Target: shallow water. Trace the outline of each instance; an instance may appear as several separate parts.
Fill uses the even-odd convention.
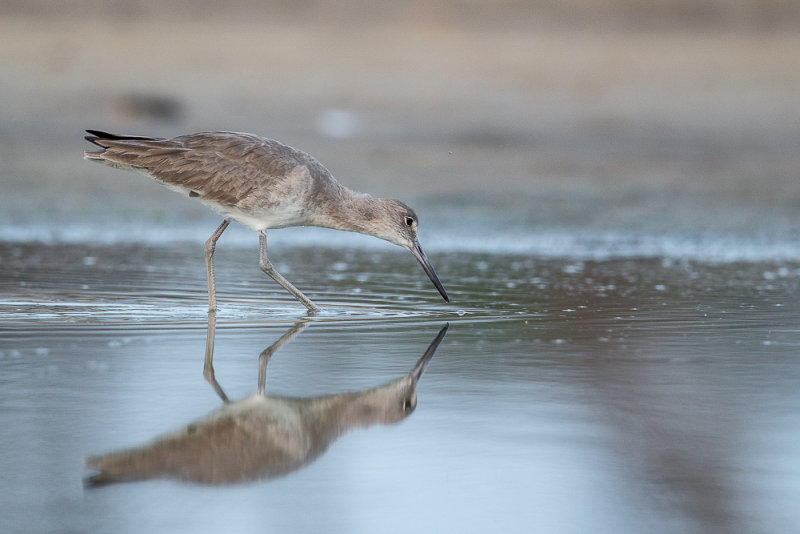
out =
[[[445,322],[451,328],[418,385],[417,410],[399,424],[348,431],[312,464],[278,479],[221,487],[155,480],[84,489],[83,457],[139,445],[202,417],[222,404],[201,373],[207,327],[205,274],[200,245],[179,243],[167,247],[133,243],[108,246],[7,244],[1,246],[0,309],[0,413],[4,504],[0,524],[2,532],[141,531],[154,528],[198,532],[254,530],[392,532],[409,531],[786,532],[800,521],[795,499],[800,492],[800,396],[799,264],[785,261],[703,263],[678,259],[623,258],[594,261],[521,255],[434,251],[429,253],[454,302],[443,304],[415,261],[401,250],[276,247],[275,266],[325,309],[269,360],[266,393],[300,397],[369,389],[408,372]],[[218,310],[214,364],[220,386],[234,401],[256,392],[259,354],[305,316],[304,310],[258,270],[255,242],[252,248],[218,247],[217,263]]]

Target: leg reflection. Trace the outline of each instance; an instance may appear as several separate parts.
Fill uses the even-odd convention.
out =
[[[299,320],[285,333],[271,345],[262,351],[259,357],[258,394],[263,396],[265,392],[266,369],[267,363],[271,356],[279,349],[308,326],[311,318],[307,317]],[[211,310],[208,314],[208,326],[203,375],[224,403],[229,403],[229,398],[216,380],[215,373],[213,366],[213,359],[215,336],[215,312]]]
[[[265,393],[266,367],[268,361],[275,351],[276,351],[307,327],[309,323],[309,318],[298,320],[289,331],[288,331],[275,342],[264,350],[259,356],[258,394],[263,396]]]
[[[209,311],[208,316],[208,326],[203,375],[224,403],[228,403],[229,399],[222,389],[216,379],[213,367],[213,359],[215,332],[215,311]]]

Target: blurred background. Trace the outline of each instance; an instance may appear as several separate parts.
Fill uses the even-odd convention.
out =
[[[197,204],[167,195],[155,184],[81,161],[84,128],[167,137],[200,130],[241,130],[275,138],[314,154],[348,187],[403,199],[420,210],[430,247],[586,256],[668,254],[706,258],[758,259],[760,254],[800,258],[795,242],[800,194],[800,130],[797,119],[800,108],[800,4],[790,0],[622,0],[410,2],[228,2],[78,1],[61,3],[8,0],[0,6],[3,46],[0,55],[0,167],[3,183],[0,238],[13,241],[98,242],[204,239],[215,216]]]

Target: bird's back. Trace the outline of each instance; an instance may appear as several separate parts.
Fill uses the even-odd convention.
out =
[[[343,189],[323,165],[309,154],[274,140],[250,134],[231,132],[204,132],[180,136],[170,139],[130,136],[119,136],[91,130],[87,139],[105,150],[100,151],[87,151],[84,157],[113,166],[141,172],[172,189],[197,199],[223,214],[255,229],[273,228],[298,224],[313,224],[307,213],[308,207],[318,203],[320,198],[337,197]]]
[[[88,480],[94,485],[121,481],[163,477],[210,484],[224,484],[279,476],[299,468],[310,460],[312,445],[295,408],[290,401],[254,395],[236,403],[227,405],[203,419],[141,447],[86,459],[86,466],[101,471]]]

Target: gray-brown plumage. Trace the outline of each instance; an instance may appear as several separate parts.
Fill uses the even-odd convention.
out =
[[[412,209],[398,200],[377,198],[349,190],[333,178],[329,171],[310,155],[273,140],[249,134],[229,132],[204,132],[167,139],[136,136],[121,136],[94,130],[87,130],[91,135],[85,138],[103,150],[85,152],[85,158],[111,166],[142,173],[171,189],[198,200],[221,214],[225,220],[206,242],[206,259],[209,289],[209,310],[216,310],[213,274],[213,255],[216,241],[232,219],[259,233],[262,270],[283,286],[311,311],[318,307],[273,268],[266,255],[266,230],[291,226],[318,226],[373,235],[408,249],[419,262],[445,301],[449,299],[431,264],[422,251],[417,238],[418,217]]]
[[[225,404],[222,408],[174,433],[137,448],[86,459],[86,467],[100,471],[86,480],[91,485],[155,478],[170,478],[205,484],[230,484],[276,477],[304,467],[320,456],[334,440],[352,428],[365,427],[378,423],[395,423],[407,417],[416,407],[416,384],[446,333],[445,326],[410,372],[405,376],[370,390],[309,398],[272,397],[257,393],[237,402]]]

